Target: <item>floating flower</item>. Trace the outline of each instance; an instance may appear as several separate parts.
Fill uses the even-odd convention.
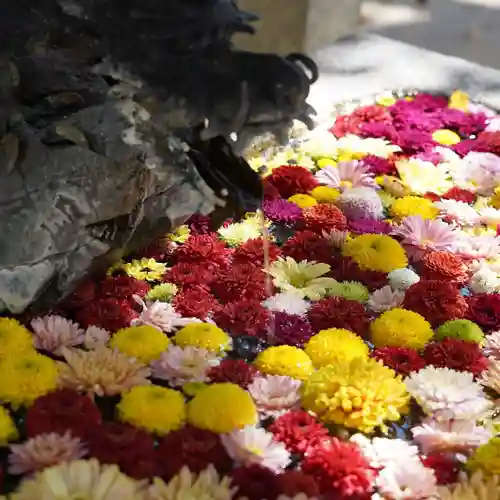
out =
[[[355,160],[347,162],[340,162],[335,166],[328,166],[320,170],[315,176],[320,183],[333,188],[341,189],[361,187],[369,187],[373,189],[380,189],[375,181],[373,174],[369,173],[369,168],[362,163]]]
[[[295,406],[300,400],[299,390],[302,382],[287,376],[271,375],[263,377],[257,377],[248,385],[247,389],[254,400],[259,412],[264,418],[269,417],[276,417],[289,410]]]
[[[340,195],[340,191],[334,188],[327,186],[317,186],[310,192],[310,196],[311,196],[319,203],[334,203]]]
[[[262,209],[266,217],[273,222],[287,225],[291,225],[300,219],[303,211],[295,203],[281,199],[276,200],[269,200],[264,203]]]
[[[236,246],[246,242],[252,239],[259,239],[262,235],[262,230],[260,223],[257,219],[248,219],[241,222],[230,224],[224,227],[219,228],[218,233],[221,238],[227,243],[232,246]]]
[[[336,201],[336,205],[341,209],[345,216],[351,219],[372,219],[377,221],[383,218],[384,210],[381,198],[374,189],[365,187],[355,187],[351,188],[346,188]]]
[[[167,302],[171,300],[178,292],[178,288],[175,284],[171,283],[163,283],[153,287],[147,294],[145,298],[150,301],[156,302],[157,301],[163,302]]]
[[[395,200],[394,200],[390,207],[390,212],[396,219],[400,220],[410,216],[419,216],[423,219],[435,219],[439,213],[439,208],[436,207],[432,201],[427,199],[416,196],[404,196]]]
[[[123,269],[128,275],[138,280],[153,281],[161,280],[167,269],[165,264],[157,262],[153,259],[149,258],[143,258],[139,260],[132,260],[132,262],[124,264]]]
[[[280,195],[284,198],[288,198],[296,194],[307,194],[319,184],[312,173],[308,169],[298,166],[285,165],[277,168],[265,179],[278,190]]]
[[[300,316],[301,315],[306,314],[310,307],[309,303],[295,294],[293,291],[294,290],[277,294],[269,298],[263,302],[264,307],[265,307],[271,311],[287,313],[287,314]]]
[[[488,335],[484,349],[485,354],[491,359],[500,360],[500,331],[496,331],[491,333]]]
[[[447,321],[438,327],[435,333],[436,340],[442,340],[446,338],[454,338],[469,342],[473,342],[483,346],[485,341],[485,337],[481,328],[475,323],[466,319],[456,319]]]
[[[33,351],[33,339],[31,333],[16,320],[14,319],[1,317],[0,320],[0,360],[8,356],[15,356]]]
[[[438,488],[438,494],[440,499],[445,500],[462,500],[466,499],[475,500],[498,500],[498,493],[500,490],[500,475],[486,477],[481,471],[477,471],[470,476],[461,476],[459,482],[448,486],[443,486]]]
[[[55,315],[35,318],[31,321],[31,326],[34,331],[34,344],[36,348],[58,355],[61,355],[61,349],[65,347],[74,347],[83,343],[85,338],[84,334],[84,330],[80,328],[78,324],[68,320],[60,316]]]
[[[314,334],[314,333],[306,317],[298,315],[291,315],[286,313],[278,312],[272,316],[272,323],[269,327],[269,331],[273,338],[273,342],[278,345],[288,345],[296,347],[302,347]]]
[[[369,290],[362,283],[354,281],[344,281],[342,282],[336,282],[333,286],[329,288],[328,293],[329,296],[342,297],[348,300],[351,300],[363,303],[367,302],[369,298]]]
[[[388,274],[389,284],[392,289],[398,291],[404,291],[408,289],[412,285],[420,280],[420,277],[412,269],[406,268],[402,268],[400,269],[396,269]]]
[[[380,289],[374,291],[368,298],[367,305],[371,310],[377,313],[381,313],[400,307],[404,299],[404,292],[399,290],[393,290],[388,284]]]
[[[317,200],[313,197],[309,195],[305,194],[297,194],[288,198],[288,202],[293,204],[301,210],[301,216],[302,214],[302,209],[304,209],[316,206],[318,204]]]
[[[500,437],[492,437],[488,442],[478,447],[466,463],[466,468],[472,472],[481,471],[487,477],[494,475],[500,475]]]
[[[429,192],[440,194],[444,193],[453,185],[449,179],[448,168],[437,165],[437,166],[430,162],[414,158],[396,162],[396,168],[402,181],[411,189],[412,193],[422,195]]]
[[[273,375],[279,375],[286,376],[302,380],[306,379],[310,375],[313,370],[313,365],[311,360],[304,350],[290,346],[284,345],[269,347],[260,353],[255,360],[255,366],[263,373]]]
[[[258,369],[254,366],[241,359],[224,359],[216,366],[212,367],[208,373],[208,377],[212,383],[222,383],[227,382],[236,384],[246,389],[251,384],[255,377],[259,375]]]
[[[495,391],[496,393],[500,393],[500,361],[491,358],[487,366],[487,371],[483,372],[479,382],[483,385]]]
[[[90,326],[85,330],[83,343],[85,347],[90,350],[95,349],[98,347],[104,347],[108,343],[110,339],[110,335],[108,331],[104,329],[94,326]]]
[[[3,406],[0,406],[0,445],[4,446],[8,443],[16,440],[20,437],[14,421],[11,416],[10,412]]]
[[[328,204],[320,204],[303,210],[303,217],[301,225],[304,229],[312,231],[321,234],[325,231],[344,231],[347,227],[347,219],[341,210],[334,205]]]
[[[181,347],[185,347],[189,346],[201,348],[216,353],[221,353],[227,350],[231,347],[231,339],[224,331],[213,324],[209,323],[192,323],[185,326],[174,335],[173,339],[175,344]]]

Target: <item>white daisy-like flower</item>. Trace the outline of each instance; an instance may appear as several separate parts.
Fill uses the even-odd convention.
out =
[[[426,454],[434,452],[446,452],[466,454],[473,449],[489,441],[492,436],[491,430],[481,426],[478,426],[474,420],[447,420],[439,421],[429,417],[422,421],[420,425],[411,429],[414,441],[420,446],[422,453]]]
[[[491,405],[480,385],[474,381],[473,374],[468,372],[460,372],[447,368],[428,366],[417,372],[413,372],[404,380],[408,391],[416,400],[426,413],[439,420],[460,419],[473,419],[484,413]]]
[[[393,153],[401,151],[401,147],[390,144],[387,140],[378,138],[362,138],[356,135],[350,134],[338,139],[336,144],[338,153],[347,152],[362,155],[374,155],[383,158],[387,158],[393,154]]]
[[[265,300],[262,305],[269,310],[275,312],[284,312],[293,315],[302,315],[306,314],[310,307],[310,303],[302,298],[292,293],[283,292],[275,295]]]
[[[417,457],[409,460],[402,460],[396,464],[385,468],[379,472],[375,482],[377,488],[382,498],[394,500],[427,500],[436,496],[437,492],[437,483],[435,474],[433,470],[425,467]]]
[[[465,226],[472,226],[479,222],[479,215],[475,209],[468,204],[464,202],[453,200],[444,200],[433,203],[440,211],[442,215],[452,219],[459,224]]]
[[[488,153],[481,153],[471,152],[461,162],[454,164],[451,170],[451,175],[455,185],[461,188],[472,191],[484,196],[490,196],[498,183],[495,178],[495,174],[489,166],[490,165],[495,168]],[[491,155],[497,163],[498,161],[497,155]]]
[[[369,461],[372,467],[379,468],[390,466],[406,460],[418,459],[418,447],[400,439],[394,439],[377,437],[370,439],[363,434],[357,433],[352,436],[350,440],[360,447],[363,454]]]
[[[273,434],[268,432],[265,429],[248,426],[240,430],[236,430],[228,434],[221,435],[220,439],[230,457],[239,464],[246,465],[256,464],[269,469],[277,473],[282,472],[289,464],[291,459],[290,454],[283,443],[273,442]]]
[[[413,193],[424,195],[427,191],[440,194],[444,193],[453,186],[449,176],[448,168],[442,164],[437,166],[430,162],[413,158],[396,162],[396,167],[403,183],[409,187]]]
[[[388,285],[374,291],[370,296],[366,304],[373,312],[380,313],[399,307],[403,303],[405,292],[398,290],[394,290]]]
[[[389,283],[392,289],[405,291],[409,288],[414,284],[420,281],[420,276],[411,269],[407,268],[401,268],[390,272],[388,275]]]
[[[477,294],[482,293],[495,293],[500,291],[500,273],[494,271],[486,265],[484,265],[477,271],[471,276],[469,283],[469,287],[473,292]]]
[[[85,332],[84,345],[87,349],[92,350],[98,347],[105,346],[110,339],[110,334],[107,330],[94,326],[89,326]]]
[[[338,145],[338,141],[333,134],[326,130],[322,129],[318,129],[311,132],[306,140],[298,145],[298,150],[301,152],[316,158],[323,157],[337,157],[339,148]]]

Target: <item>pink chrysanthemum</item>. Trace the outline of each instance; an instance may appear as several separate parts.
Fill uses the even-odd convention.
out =
[[[369,167],[355,160],[354,161],[344,162],[340,162],[335,166],[328,166],[320,170],[315,177],[321,183],[330,187],[342,189],[356,187],[369,187],[375,189],[379,189],[373,175],[369,171]]]
[[[78,324],[60,316],[54,315],[52,316],[38,317],[31,320],[31,326],[34,332],[34,346],[38,349],[46,351],[57,355],[61,354],[63,348],[69,348],[77,346],[83,343],[85,339],[84,330],[80,328]]]

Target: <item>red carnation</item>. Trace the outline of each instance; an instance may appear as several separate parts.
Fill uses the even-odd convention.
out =
[[[465,283],[468,279],[467,266],[460,257],[453,253],[444,251],[429,251],[424,253],[419,264],[419,273],[422,280],[452,281],[461,284]]]
[[[87,434],[100,425],[102,419],[100,411],[90,398],[70,389],[60,389],[46,395],[39,397],[27,411],[25,422],[27,437],[33,437],[40,434],[52,433],[63,434],[68,431],[76,437],[85,438]]]
[[[138,280],[125,275],[121,275],[123,276],[109,277],[102,281],[99,286],[99,296],[104,297],[118,299],[132,299],[132,295],[136,295],[143,297],[147,294],[151,287],[144,281]]]
[[[475,202],[477,197],[476,194],[469,190],[461,188],[455,186],[455,187],[450,188],[447,192],[442,195],[442,198],[448,200],[453,200],[466,203],[471,204]]]
[[[168,270],[163,279],[166,282],[170,282],[175,284],[182,288],[208,288],[208,285],[214,280],[214,273],[212,269],[202,264],[193,264],[186,262],[179,262]]]
[[[391,123],[392,119],[391,115],[387,108],[379,105],[360,106],[351,113],[352,114],[341,115],[337,117],[333,126],[330,130],[336,137],[343,137],[350,134],[358,135],[362,130],[362,126],[367,123]]]
[[[227,258],[231,251],[225,245],[222,241],[218,240],[217,235],[213,234],[191,235],[183,245],[178,246],[172,257],[175,262],[182,262],[194,264],[201,264],[212,267],[226,264]]]
[[[479,294],[467,298],[468,306],[469,304],[468,318],[479,325],[483,329],[488,332],[494,331],[500,329],[500,294]]]
[[[238,247],[233,254],[233,262],[238,265],[239,264],[249,265],[261,268],[264,266],[264,249],[262,237],[257,239],[250,239]],[[282,254],[278,246],[270,242],[269,247],[269,261],[272,262],[278,258]]]
[[[243,360],[239,359],[223,359],[219,365],[210,369],[207,375],[209,379],[212,383],[223,383],[227,382],[239,385],[246,389],[252,382],[259,372],[255,366],[247,363]]]
[[[258,336],[262,337],[266,334],[270,317],[268,311],[261,304],[259,300],[250,301],[245,299],[240,301],[225,304],[215,311],[212,318],[219,327],[234,335],[245,335]]]
[[[387,275],[380,272],[360,269],[356,262],[350,258],[339,255],[334,255],[334,261],[331,267],[330,275],[339,281],[357,281],[362,283],[372,292],[388,284]]]
[[[362,336],[366,335],[370,322],[370,318],[362,304],[356,301],[348,300],[341,297],[331,297],[323,299],[314,303],[307,313],[310,324],[315,332],[325,329],[332,328],[341,328],[350,330]]]
[[[194,288],[182,291],[175,296],[172,303],[176,312],[185,317],[192,317],[205,320],[210,312],[218,306],[216,299],[208,292],[200,288],[198,289]]]
[[[287,240],[281,249],[284,256],[286,257],[290,257],[299,262],[303,260],[314,261],[329,264],[331,264],[333,260],[333,249],[327,239],[309,230],[297,231],[292,237]]]
[[[434,280],[422,280],[412,285],[406,292],[403,303],[403,307],[418,313],[427,319],[433,326],[437,326],[449,320],[456,319],[460,319],[466,316],[468,309],[467,300],[461,295],[457,286],[451,282]]]
[[[442,485],[452,484],[457,482],[461,467],[459,463],[452,456],[441,453],[434,453],[420,459],[424,466],[434,470],[437,480],[437,484]]]
[[[130,425],[112,422],[107,422],[90,430],[86,437],[86,441],[90,457],[94,457],[104,464],[117,464],[123,472],[134,478],[139,479],[154,477],[157,472],[155,453],[155,441],[153,436],[144,431]]]
[[[372,468],[357,446],[349,442],[342,442],[333,437],[327,445],[318,447],[309,453],[305,457],[302,463],[302,471],[314,477],[323,493],[333,494],[335,498],[341,499],[356,496],[363,496],[371,491],[376,474],[376,469]]]
[[[307,208],[303,210],[302,228],[312,231],[318,234],[322,234],[323,231],[331,231],[335,230],[340,231],[344,231],[347,227],[347,220],[341,210],[334,205],[330,204],[319,204],[312,207]]]
[[[120,300],[112,298],[103,298],[94,301],[83,308],[75,312],[75,318],[82,326],[87,327],[94,325],[113,332],[129,326],[132,320],[138,317],[138,313],[131,307],[130,301],[124,299]]]
[[[426,366],[426,362],[416,350],[410,348],[400,347],[384,347],[375,349],[372,353],[372,357],[378,360],[401,375],[408,376],[411,372],[418,371]]]
[[[481,349],[477,343],[454,338],[446,338],[439,342],[432,342],[425,346],[423,354],[425,361],[430,365],[438,367],[449,368],[458,371],[468,371],[476,375],[478,375],[487,369],[488,362]]]
[[[204,470],[211,464],[216,468],[219,473],[224,474],[229,471],[232,465],[232,461],[225,450],[218,435],[212,432],[188,426],[170,433],[161,439],[157,448],[157,459],[160,470],[159,473],[164,480],[168,481],[179,472],[184,466],[188,467],[191,472],[198,473]]]
[[[256,465],[245,467],[238,467],[232,470],[230,476],[232,480],[232,485],[237,488],[236,498],[244,498],[248,500],[276,500],[280,493],[278,476],[269,469]]]
[[[266,180],[275,187],[283,198],[288,198],[296,194],[306,194],[319,185],[319,183],[311,172],[307,169],[299,166],[283,165],[273,170],[273,171],[270,175],[266,177]]]
[[[318,497],[320,493],[316,480],[312,476],[304,474],[301,470],[287,470],[277,476],[280,494],[292,498],[300,494],[304,495],[308,498],[314,497]]]
[[[243,300],[262,300],[266,298],[265,283],[265,275],[263,271],[251,265],[247,265],[239,264],[232,267],[218,270],[216,277],[211,286],[212,293],[221,303],[225,303]]]
[[[268,429],[274,436],[274,440],[284,443],[289,452],[304,455],[308,450],[317,446],[328,436],[328,429],[322,425],[311,415],[305,411],[299,410],[292,410],[279,417],[272,423]]]

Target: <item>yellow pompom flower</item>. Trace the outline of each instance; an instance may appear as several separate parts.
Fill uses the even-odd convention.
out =
[[[287,199],[289,200],[288,201],[295,204],[302,209],[312,207],[318,204],[318,201],[312,196],[305,194],[296,194]]]
[[[380,105],[380,106],[387,107],[391,106],[397,102],[395,97],[391,95],[381,95],[383,96],[378,96],[376,99],[376,103]]]
[[[48,393],[57,387],[58,379],[58,369],[55,361],[48,357],[33,351],[6,358],[0,362],[0,400],[11,404],[14,409],[24,406],[29,406],[39,397]]]
[[[351,360],[339,360],[334,364],[327,365],[312,373],[302,386],[302,405],[305,410],[315,413],[321,421],[326,423],[342,425],[348,428],[356,429],[364,433],[370,433],[379,427],[384,433],[387,429],[385,421],[398,421],[402,414],[407,414],[410,397],[402,380],[393,370],[370,358],[359,357]]]
[[[183,347],[191,346],[205,349],[211,352],[221,353],[231,348],[231,339],[228,334],[214,324],[208,323],[192,323],[185,326],[177,332],[173,338],[173,340],[178,346]]]
[[[472,472],[481,471],[486,477],[490,477],[494,475],[500,475],[500,437],[493,437],[485,444],[480,446],[475,450],[466,463],[466,468]]]
[[[229,433],[235,430],[244,428],[245,426],[254,425],[258,422],[258,413],[254,401],[248,392],[236,384],[228,383],[219,383],[210,385],[198,392],[192,400],[187,404],[188,420],[190,424],[198,428],[221,434]]]
[[[111,348],[119,350],[122,353],[132,358],[135,358],[144,364],[148,364],[152,361],[158,359],[163,351],[167,349],[170,342],[169,338],[161,330],[149,325],[141,325],[121,329],[114,334],[109,344]]]
[[[7,356],[15,356],[19,354],[30,352],[34,350],[33,343],[33,338],[31,333],[15,319],[7,318],[0,318],[0,360],[4,359]]]
[[[405,347],[417,349],[423,348],[432,338],[434,333],[430,324],[424,317],[415,312],[400,308],[395,308],[384,313],[372,322],[370,326],[372,343],[378,348],[383,347]]]
[[[271,375],[275,375],[288,376],[296,379],[303,380],[307,378],[313,371],[313,365],[309,356],[302,350],[296,347],[286,345],[270,347],[259,354],[254,362],[255,366],[263,373]]]
[[[319,368],[329,364],[333,364],[340,360],[344,360],[349,361],[357,357],[367,357],[369,353],[369,347],[361,338],[351,331],[344,329],[331,328],[319,332],[310,339],[305,346],[304,351],[311,358],[314,367]]]
[[[316,160],[316,166],[321,169],[330,166],[336,166],[337,163],[334,158],[324,157]]]
[[[5,407],[0,405],[0,446],[6,446],[10,442],[17,440],[19,438],[19,434],[14,422],[9,411]]]
[[[366,269],[379,272],[388,273],[394,270],[407,267],[407,256],[405,251],[401,245],[394,239],[387,235],[373,234],[364,234],[346,242],[342,250],[344,256],[352,258],[358,265],[362,269]]]
[[[124,264],[123,269],[127,275],[139,280],[154,281],[160,280],[165,273],[167,269],[166,265],[158,262],[154,259],[150,258],[143,258],[139,260],[132,260],[132,262]]]
[[[460,110],[466,112],[468,112],[470,99],[468,94],[459,90],[455,90],[451,95],[449,99],[448,106],[449,108],[454,109]]]
[[[310,194],[318,203],[333,203],[340,195],[340,191],[334,188],[327,186],[318,186],[311,191]]]
[[[450,130],[446,129],[441,129],[435,131],[432,135],[432,139],[436,142],[442,145],[447,146],[451,146],[456,144],[460,142],[461,140],[460,136],[456,133]]]
[[[435,219],[439,213],[439,209],[435,207],[432,201],[428,199],[416,196],[404,196],[393,201],[390,207],[390,212],[393,217],[400,219],[409,216],[420,216],[424,219]]]
[[[184,398],[181,393],[175,390],[153,385],[147,386],[138,386],[133,388],[123,396],[116,408],[118,413],[119,420],[160,436],[164,436],[170,432],[179,429],[185,424],[186,416],[186,406]]]

